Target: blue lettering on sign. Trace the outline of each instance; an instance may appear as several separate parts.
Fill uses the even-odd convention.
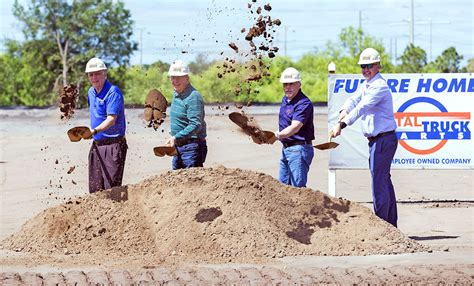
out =
[[[339,93],[340,89],[344,89],[344,92],[347,93],[353,93],[357,90],[359,86],[365,79],[336,79],[336,80],[333,93]]]
[[[395,93],[396,87],[398,84],[398,80],[396,79],[388,79],[387,82],[387,84],[390,89],[390,90],[393,94],[394,91]]]
[[[340,88],[342,88],[344,85],[344,79],[336,79],[336,80],[333,93],[338,93]]]
[[[461,164],[466,165],[470,164],[471,159],[469,158],[444,158],[441,160],[442,164]]]
[[[471,133],[466,133],[454,131],[440,132],[428,132],[408,131],[402,132],[397,132],[397,138],[400,140],[450,140],[448,139],[457,140],[471,140]]]
[[[420,78],[418,83],[417,92],[417,93],[422,92],[422,89],[425,89],[424,92],[429,92],[430,90],[431,83],[432,79],[426,79],[426,83],[423,78]]]
[[[470,78],[467,83],[468,78],[451,78],[449,79],[441,78],[434,80],[430,78],[426,79],[420,78],[417,86],[416,93],[425,92],[430,92],[432,88],[432,90],[437,93],[446,92],[456,92],[454,93],[463,92],[474,92],[474,78]]]
[[[354,93],[365,80],[366,79],[336,79],[334,87],[333,93],[338,93],[343,90],[346,93]],[[387,84],[392,93],[407,93],[410,82],[410,79],[406,78],[404,79],[388,79]]]
[[[423,127],[424,132],[445,132],[449,131],[460,132],[466,132],[470,133],[470,129],[468,127],[470,121],[438,121],[440,122],[432,121],[423,121],[421,123]]]
[[[446,88],[448,85],[447,80],[442,78],[435,80],[433,84],[433,90],[438,93],[443,92]]]
[[[388,79],[387,81],[387,85],[388,85],[392,93],[404,93],[408,92],[408,88],[410,81],[410,79],[399,79],[401,80],[395,79]],[[397,89],[398,87],[398,91]]]
[[[426,93],[432,92],[439,93],[445,92],[456,93],[474,92],[474,78],[439,78],[435,79],[431,78],[420,78],[417,85],[416,92],[419,93],[425,92]],[[336,79],[335,82],[333,93],[345,92],[346,93],[354,93],[366,79]],[[405,78],[399,79],[391,78],[387,80],[387,85],[392,93],[408,93],[411,78]]]
[[[417,160],[417,164],[438,164],[440,163],[440,159],[438,158],[418,158]]]
[[[429,158],[395,158],[392,160],[392,164],[405,165],[411,165],[415,164],[420,165],[427,165],[425,164],[437,165],[441,164],[452,165],[458,164],[459,165],[469,165],[472,159],[468,158],[431,158],[427,157]]]
[[[413,158],[395,158],[392,160],[392,164],[415,164],[415,159]]]
[[[408,92],[408,88],[410,81],[410,79],[402,79],[400,85],[399,93],[404,93]]]
[[[451,82],[448,89],[448,92],[458,92],[461,90],[465,90],[466,88],[466,79],[464,78],[459,80],[459,84],[457,78],[454,78]]]

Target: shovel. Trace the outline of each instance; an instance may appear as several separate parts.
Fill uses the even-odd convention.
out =
[[[177,151],[175,147],[173,147],[165,145],[166,146],[162,146],[154,147],[153,150],[155,155],[159,157],[162,157],[166,155],[171,156],[173,156],[177,155]]]
[[[332,138],[333,138],[331,133],[330,133],[328,138],[328,142],[319,144],[318,145],[314,145],[313,147],[320,150],[324,150],[336,148],[339,144],[335,142],[332,142]]]
[[[229,114],[229,119],[241,128],[245,134],[249,135],[255,143],[260,144],[273,144],[277,139],[274,133],[270,131],[261,130],[261,129],[258,125],[253,118],[250,118],[245,115],[238,112],[233,112]]]
[[[92,138],[92,134],[88,126],[78,126],[72,128],[67,131],[67,134],[71,142],[77,142],[81,140],[82,139],[90,139]]]

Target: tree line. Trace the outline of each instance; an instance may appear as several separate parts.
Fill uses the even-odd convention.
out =
[[[23,25],[24,41],[5,40],[6,51],[0,55],[0,106],[49,106],[57,104],[59,88],[70,83],[77,85],[80,91],[78,106],[86,106],[88,84],[84,69],[87,60],[95,56],[102,58],[109,67],[109,77],[112,82],[120,87],[124,93],[126,105],[142,105],[149,90],[153,88],[160,89],[169,101],[172,95],[172,88],[167,75],[169,63],[158,61],[149,65],[130,65],[130,59],[138,44],[130,39],[133,33],[133,23],[130,12],[121,1],[106,1],[96,0],[78,1],[34,0],[27,8],[14,1],[13,14]],[[453,46],[446,49],[430,63],[427,59],[427,53],[421,48],[411,44],[406,47],[402,55],[397,59],[398,64],[393,64],[381,41],[353,27],[345,27],[341,32],[336,42],[329,41],[324,50],[307,52],[297,62],[288,57],[278,56],[272,59],[263,59],[270,74],[259,81],[243,81],[244,69],[249,63],[238,63],[234,66],[237,71],[219,78],[224,63],[223,59],[208,60],[206,54],[200,54],[190,64],[192,83],[203,95],[207,103],[239,102],[245,104],[251,102],[273,103],[280,102],[283,91],[278,79],[282,71],[290,65],[301,71],[303,90],[313,102],[327,102],[327,66],[332,61],[337,65],[337,73],[346,74],[361,73],[357,63],[359,52],[367,47],[374,47],[382,54],[382,73],[443,73],[474,72],[474,59],[469,59],[467,66],[461,68],[462,57]]]

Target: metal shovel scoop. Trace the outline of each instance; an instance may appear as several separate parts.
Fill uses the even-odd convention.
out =
[[[233,112],[229,114],[230,120],[240,127],[244,133],[250,136],[255,143],[260,144],[273,144],[277,139],[274,133],[270,131],[261,130],[261,129],[252,117],[249,117],[244,114],[237,112]]]
[[[154,154],[159,157],[162,157],[166,155],[170,156],[174,156],[177,155],[177,151],[175,147],[167,146],[159,146],[153,148]]]
[[[332,142],[332,135],[330,134],[329,133],[328,142],[319,144],[318,145],[314,145],[313,147],[320,150],[324,150],[336,148],[339,144],[335,142]]]
[[[82,139],[90,139],[92,138],[92,134],[88,126],[78,126],[72,128],[67,131],[67,134],[71,142],[77,142],[81,140]]]

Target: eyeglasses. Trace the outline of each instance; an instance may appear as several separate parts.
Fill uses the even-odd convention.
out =
[[[366,68],[370,69],[376,64],[370,63],[372,64],[362,64],[360,65],[361,69],[366,69]]]

